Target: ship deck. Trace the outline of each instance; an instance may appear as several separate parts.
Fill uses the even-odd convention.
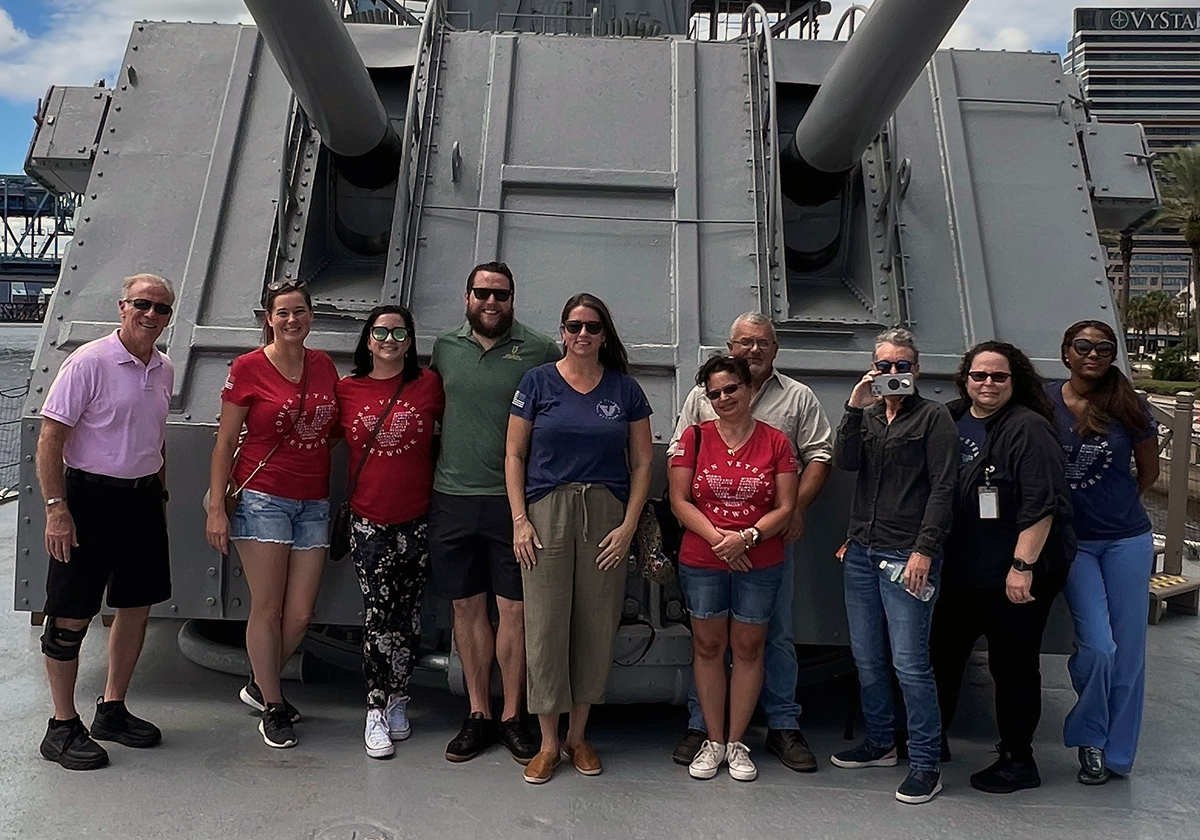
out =
[[[399,840],[403,838],[826,838],[1132,838],[1195,838],[1200,832],[1200,799],[1194,792],[1200,773],[1200,620],[1172,615],[1150,630],[1146,711],[1139,762],[1131,778],[1088,789],[1075,782],[1076,758],[1059,741],[1063,717],[1073,700],[1063,656],[1044,658],[1045,706],[1037,747],[1043,787],[1009,796],[989,796],[970,789],[967,776],[992,761],[991,685],[981,656],[973,660],[959,718],[950,734],[955,759],[942,770],[946,790],[926,807],[901,806],[892,795],[906,768],[842,771],[827,764],[830,753],[842,748],[847,698],[839,686],[807,689],[804,728],[823,765],[815,775],[791,773],[761,749],[763,731],[757,727],[749,742],[761,772],[754,784],[737,783],[724,774],[710,782],[696,782],[669,757],[684,720],[680,710],[664,706],[628,706],[597,709],[590,735],[606,763],[603,775],[589,779],[563,768],[550,783],[536,788],[521,781],[520,768],[497,747],[463,766],[445,762],[442,753],[465,711],[463,699],[430,687],[413,691],[413,735],[389,762],[369,759],[362,750],[361,688],[353,679],[314,685],[288,684],[288,696],[304,713],[297,748],[278,752],[262,745],[251,712],[237,700],[238,679],[206,670],[182,658],[176,646],[177,621],[153,621],[131,697],[131,709],[161,725],[165,742],[150,751],[136,751],[110,744],[111,766],[99,772],[70,773],[42,759],[36,750],[51,708],[37,638],[26,614],[0,612],[0,838],[253,838],[257,840]],[[77,698],[90,723],[90,702],[103,688],[102,628],[97,621],[84,645]],[[11,605],[14,561],[9,550],[0,561],[0,595]],[[14,546],[15,504],[0,511],[0,545]]]

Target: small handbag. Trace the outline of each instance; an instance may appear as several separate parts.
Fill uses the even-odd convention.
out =
[[[331,561],[341,561],[350,551],[350,518],[352,514],[351,503],[360,476],[370,455],[371,448],[380,430],[400,396],[405,384],[403,380],[380,416],[364,448],[362,457],[347,489],[345,499],[338,508],[330,523],[328,556]]]

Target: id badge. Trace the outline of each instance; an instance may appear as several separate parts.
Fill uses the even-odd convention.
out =
[[[986,520],[995,520],[999,518],[999,512],[998,491],[996,487],[990,486],[983,486],[978,489],[978,494],[980,518]]]

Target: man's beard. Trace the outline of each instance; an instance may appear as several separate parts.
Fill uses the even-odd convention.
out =
[[[478,335],[490,339],[499,338],[510,331],[513,321],[513,314],[510,310],[507,314],[501,313],[499,322],[494,327],[488,327],[482,318],[482,310],[474,312],[468,307],[466,317],[472,329]]]

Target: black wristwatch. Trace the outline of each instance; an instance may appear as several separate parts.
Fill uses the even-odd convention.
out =
[[[1032,572],[1036,563],[1028,563],[1018,558],[1014,558],[1012,564],[1012,568],[1020,572]]]

